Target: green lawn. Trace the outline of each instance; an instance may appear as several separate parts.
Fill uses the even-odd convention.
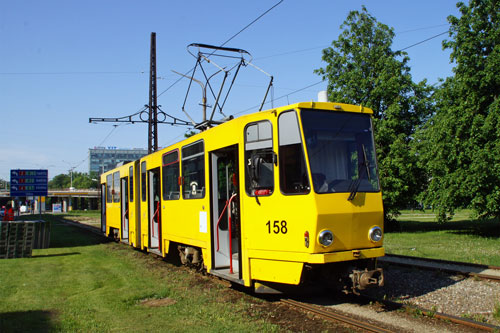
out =
[[[470,211],[458,211],[451,221],[442,224],[436,223],[435,214],[429,211],[403,211],[399,219],[399,231],[386,232],[384,243],[387,253],[451,260],[500,266],[500,224],[498,220],[476,220],[470,218]]]
[[[0,332],[65,332],[116,331],[139,332],[176,331],[191,332],[210,331],[214,332],[233,331],[251,332],[260,331],[277,331],[278,327],[258,318],[259,300],[244,294],[234,296],[235,291],[196,272],[169,264],[153,256],[132,249],[125,245],[107,241],[98,236],[60,222],[58,217],[44,215],[44,219],[52,221],[51,249],[35,250],[32,258],[0,260]],[[152,306],[162,302],[164,306]]]

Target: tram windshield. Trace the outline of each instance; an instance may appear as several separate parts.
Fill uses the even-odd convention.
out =
[[[371,118],[366,114],[312,110],[304,108],[301,113],[301,117],[311,170],[314,189],[316,193],[327,193],[350,192],[353,198],[357,192],[379,192],[379,184],[372,129]]]

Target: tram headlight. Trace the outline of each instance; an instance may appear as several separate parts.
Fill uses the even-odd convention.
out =
[[[333,233],[329,230],[324,230],[322,231],[321,231],[318,237],[318,240],[321,245],[326,247],[331,245],[333,243],[334,239]]]
[[[381,228],[377,226],[373,227],[369,230],[369,239],[373,242],[378,242],[382,239],[383,233]]]

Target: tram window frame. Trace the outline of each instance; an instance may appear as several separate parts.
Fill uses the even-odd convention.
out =
[[[147,197],[146,177],[147,173],[146,166],[146,161],[142,161],[141,164],[141,201],[144,202],[146,201]]]
[[[121,199],[120,194],[121,196],[120,185],[120,173],[121,172],[117,171],[113,173],[113,189],[112,193],[113,197],[113,203],[119,203]]]
[[[106,203],[112,203],[112,192],[113,180],[113,176],[111,173],[106,176]]]
[[[133,192],[134,186],[133,182],[134,180],[134,168],[135,167],[131,166],[129,168],[129,202],[133,202],[134,200],[134,190]]]
[[[162,172],[163,200],[176,200],[180,199],[180,195],[181,187],[179,183],[180,172],[179,149],[175,149],[166,153],[162,155]],[[168,173],[172,173],[173,171],[173,175]]]
[[[273,128],[272,122],[267,119],[247,124],[244,129],[245,145],[245,189],[247,194],[252,197],[259,196],[271,196],[274,192],[274,173],[275,175],[274,167],[277,162],[277,159],[273,149],[274,145]],[[263,178],[261,184],[259,178]]]
[[[182,195],[183,199],[201,199],[205,197],[206,188],[205,185],[205,155],[204,140],[200,140],[181,147],[182,191]],[[195,169],[189,170],[193,165]],[[197,189],[201,187],[201,191]]]
[[[288,195],[304,195],[309,194],[311,190],[307,166],[305,159],[305,154],[298,117],[296,110],[289,110],[281,113],[278,118],[278,145],[279,167],[280,189],[281,193]],[[286,158],[290,156],[297,157],[290,159]],[[297,160],[300,159],[300,166]]]

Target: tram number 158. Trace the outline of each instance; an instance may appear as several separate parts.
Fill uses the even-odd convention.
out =
[[[268,233],[271,234],[271,230],[274,234],[280,234],[278,233],[286,234],[288,230],[287,229],[287,222],[283,220],[282,221],[276,220],[275,219],[272,223],[270,220],[266,223],[266,225],[268,228]]]

